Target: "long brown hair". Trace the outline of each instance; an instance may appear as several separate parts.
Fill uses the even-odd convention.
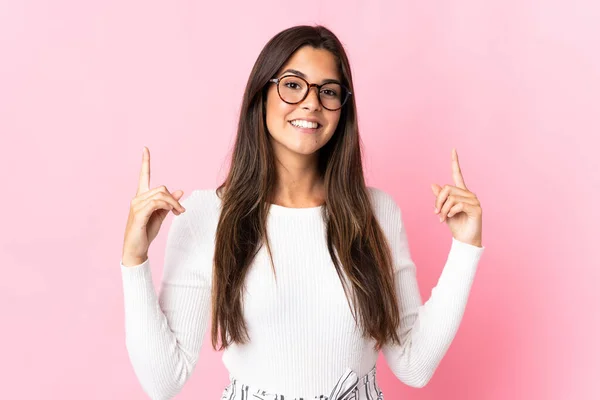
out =
[[[305,45],[327,50],[336,57],[343,84],[354,93],[349,61],[341,43],[331,31],[322,26],[296,26],[278,33],[265,46],[259,55],[250,74],[244,94],[230,168],[226,180],[216,189],[222,203],[215,241],[212,295],[212,346],[217,350],[217,339],[221,340],[219,351],[233,343],[246,343],[249,339],[242,311],[243,287],[246,274],[262,243],[266,243],[274,274],[275,268],[266,231],[266,223],[275,180],[275,162],[265,122],[265,102],[269,78],[273,78],[294,52]],[[373,212],[362,169],[361,148],[354,97],[352,95],[342,109],[337,128],[330,140],[319,150],[318,161],[319,174],[324,181],[326,195],[323,216],[326,226],[328,249],[350,306],[348,288],[342,274],[342,269],[351,283],[354,308],[358,307],[363,336],[368,335],[375,339],[378,351],[387,340],[399,343],[397,332],[400,320],[393,280],[394,279],[390,248]],[[351,307],[353,318],[358,322],[355,310]]]

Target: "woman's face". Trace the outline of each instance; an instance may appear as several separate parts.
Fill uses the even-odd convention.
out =
[[[276,84],[272,83],[268,89],[266,103],[266,122],[273,149],[278,159],[296,156],[314,156],[318,150],[326,144],[335,132],[342,110],[331,111],[323,108],[318,99],[317,88],[311,88],[306,98],[298,104],[288,104],[279,97]],[[341,81],[334,56],[329,51],[322,49],[316,49],[310,46],[303,46],[295,52],[281,69],[278,78],[287,75],[301,76],[309,83],[321,84],[324,80],[331,79]],[[296,124],[301,124],[301,120],[315,122],[319,124],[317,128],[298,127],[293,125],[292,120]]]

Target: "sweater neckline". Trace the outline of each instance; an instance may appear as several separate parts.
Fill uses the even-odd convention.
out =
[[[325,204],[317,206],[311,207],[287,207],[271,203],[269,205],[269,213],[275,215],[289,215],[287,216],[296,215],[302,216],[311,215],[319,215],[322,213],[322,209],[325,208]],[[214,191],[215,198],[220,202],[220,198],[216,193],[216,188]]]
[[[287,207],[271,203],[270,204],[269,212],[275,215],[306,215],[321,214],[322,210],[325,206],[324,204],[322,205],[311,207]]]

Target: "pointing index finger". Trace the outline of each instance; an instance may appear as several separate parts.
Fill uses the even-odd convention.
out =
[[[463,189],[467,189],[462,174],[459,163],[458,156],[457,152],[455,148],[453,148],[452,155],[452,161],[453,179],[455,183],[456,186],[461,188]]]
[[[150,182],[150,158],[149,149],[144,145],[143,152],[142,165],[139,178],[138,189],[138,195],[145,192],[149,190]]]

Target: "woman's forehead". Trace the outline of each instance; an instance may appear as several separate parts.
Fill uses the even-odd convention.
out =
[[[311,82],[319,82],[330,79],[341,80],[341,77],[339,73],[335,56],[327,50],[323,49],[316,49],[310,46],[304,46],[296,51],[288,60],[279,71],[279,75],[286,71],[291,70],[291,73],[301,76]]]

